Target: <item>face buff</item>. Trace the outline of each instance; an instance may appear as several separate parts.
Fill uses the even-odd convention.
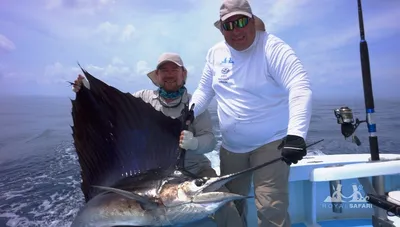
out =
[[[184,86],[182,87],[177,91],[171,92],[166,91],[162,88],[160,88],[158,89],[160,96],[166,99],[174,99],[178,98],[182,96],[186,90],[186,89]]]

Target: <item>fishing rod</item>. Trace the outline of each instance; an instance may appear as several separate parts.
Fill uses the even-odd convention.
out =
[[[281,157],[276,158],[270,161],[258,166],[250,168],[251,169],[257,169],[267,166],[283,159],[282,155]],[[311,147],[312,146],[313,146],[323,141],[324,141],[324,139],[320,139],[322,140],[319,140],[310,144],[305,147],[306,149]],[[244,171],[246,171],[250,170],[248,169],[246,170]]]
[[[362,7],[361,0],[357,0],[360,37],[360,45],[359,43],[361,66],[362,76],[364,96],[366,119],[361,121],[358,119],[354,122],[352,110],[346,106],[334,110],[334,113],[337,119],[337,123],[341,125],[341,129],[342,135],[346,138],[353,136],[353,141],[359,146],[361,143],[359,139],[353,134],[361,123],[367,123],[369,138],[370,156],[371,161],[380,161],[378,138],[376,132],[376,125],[373,119],[375,112],[374,99],[372,86],[370,65],[368,45],[365,36]],[[372,183],[377,195],[384,195],[384,178],[381,176],[372,177]],[[375,209],[375,214],[373,217],[373,223],[379,225],[387,221],[386,214],[379,209]]]
[[[181,118],[182,124],[182,130],[188,130],[190,124],[193,122],[194,118],[194,108],[195,104],[192,104],[190,109],[189,110],[188,105],[185,104],[184,108],[182,110],[181,114],[182,120]],[[186,150],[182,148],[180,148],[179,152],[178,161],[176,165],[176,168],[181,170],[185,168],[184,163],[186,152]]]
[[[378,138],[376,134],[376,125],[373,119],[375,112],[373,92],[372,86],[370,64],[368,46],[365,36],[362,7],[361,0],[357,0],[358,2],[358,15],[359,19],[360,39],[360,55],[363,85],[365,106],[366,116],[366,120],[355,119],[355,124],[352,111],[349,107],[345,106],[334,110],[334,113],[337,119],[337,123],[341,125],[341,130],[344,137],[347,138],[353,135],[353,140],[358,146],[362,144],[354,134],[358,126],[362,123],[367,123],[367,126],[369,134],[369,140],[371,159],[373,161],[380,161],[379,152]]]
[[[358,0],[358,13],[359,17],[360,39],[360,52],[362,73],[363,83],[364,95],[366,114],[366,122],[368,126],[369,138],[370,152],[372,161],[376,161],[380,160],[379,151],[378,138],[376,134],[376,125],[373,120],[373,116],[375,112],[373,92],[372,85],[370,68],[370,64],[368,46],[365,37],[361,0]]]
[[[366,120],[359,120],[358,118],[354,121],[352,110],[346,106],[334,110],[334,113],[337,119],[337,123],[341,125],[341,131],[344,137],[347,138],[353,135],[353,141],[358,145],[362,144],[359,140],[354,134],[358,126],[362,123],[367,123],[367,126],[369,134],[369,140],[371,160],[374,161],[380,161],[379,152],[378,138],[376,134],[376,125],[373,119],[375,112],[374,100],[373,93],[371,77],[369,54],[367,42],[365,38],[364,26],[363,19],[361,0],[357,0],[358,2],[358,15],[359,19],[360,39],[360,55],[363,85],[365,105],[366,116]]]
[[[235,175],[240,175],[247,172],[251,172],[259,169],[272,164],[279,161],[283,161],[283,157],[281,155],[280,157],[273,159],[260,165],[255,166],[229,175],[229,177],[231,177]],[[196,185],[199,186],[203,185],[209,178],[207,177],[194,177],[198,179],[195,182]],[[308,148],[317,144],[323,141],[325,139],[321,139],[321,140],[314,142],[308,145],[306,145],[306,148]]]
[[[366,41],[364,28],[362,7],[361,0],[357,0],[358,4],[358,11],[360,34],[360,52],[362,73],[364,94],[366,114],[366,122],[368,126],[371,161],[380,161],[379,153],[379,149],[378,138],[376,134],[376,125],[372,117],[375,113],[374,100],[372,86],[369,55],[368,46]],[[388,226],[392,225],[388,221],[386,214],[382,209],[375,209],[375,216],[373,216],[373,226],[380,226],[384,225]],[[384,180],[383,176],[377,176],[372,178],[372,182],[377,196],[385,196]]]

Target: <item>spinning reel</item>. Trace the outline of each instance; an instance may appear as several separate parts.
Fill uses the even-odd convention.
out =
[[[362,120],[360,121],[357,117],[354,124],[354,120],[353,114],[352,110],[349,107],[345,106],[346,107],[341,107],[333,111],[337,119],[337,123],[341,125],[341,130],[342,134],[345,138],[346,139],[350,137],[352,137],[352,142],[359,146],[361,145],[361,142],[358,137],[354,134],[357,128],[361,123],[366,122],[368,122],[366,120]]]

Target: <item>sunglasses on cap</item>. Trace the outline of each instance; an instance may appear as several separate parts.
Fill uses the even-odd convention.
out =
[[[235,27],[240,28],[242,28],[248,25],[249,21],[250,18],[245,16],[234,21],[224,22],[222,25],[223,29],[227,31],[231,31],[234,30]]]

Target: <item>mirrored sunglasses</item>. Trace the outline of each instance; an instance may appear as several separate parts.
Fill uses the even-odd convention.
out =
[[[222,25],[223,29],[227,31],[232,31],[235,27],[240,28],[242,28],[248,25],[249,21],[249,18],[247,17],[243,17],[234,21],[224,22]]]

